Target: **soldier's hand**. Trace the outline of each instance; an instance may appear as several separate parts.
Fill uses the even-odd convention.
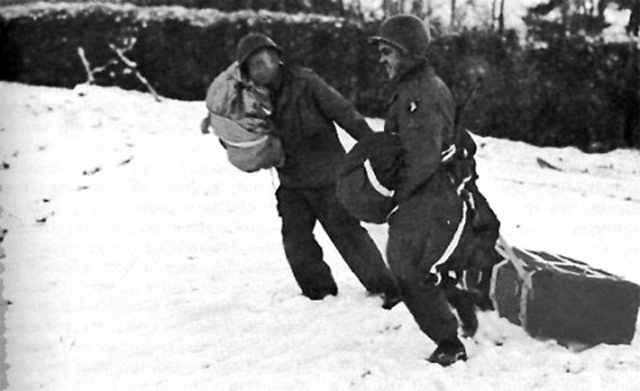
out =
[[[252,117],[248,117],[235,121],[245,129],[251,132],[259,133],[263,133],[267,128],[267,122],[263,119]]]

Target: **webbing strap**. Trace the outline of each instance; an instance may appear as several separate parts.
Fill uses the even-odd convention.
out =
[[[515,253],[512,246],[508,244],[502,235],[500,235],[497,242],[496,247],[497,252],[512,263],[518,274],[521,278],[526,281],[528,274],[525,268],[525,264]]]
[[[380,194],[385,197],[391,197],[394,195],[394,191],[390,190],[380,183],[377,177],[369,159],[367,159],[364,163],[365,172],[370,183],[376,191]]]
[[[461,219],[455,232],[450,242],[445,250],[441,256],[432,266],[429,272],[438,276],[438,282],[440,281],[441,277],[440,273],[438,273],[437,267],[447,262],[457,247],[460,241],[467,219],[467,205],[463,200],[462,205],[462,214]]]
[[[506,260],[494,266],[491,279],[491,295],[495,308],[499,310],[499,306],[495,294],[496,296],[497,273],[500,267],[510,262],[514,267],[523,284],[521,289],[519,301],[520,303],[518,317],[523,328],[526,329],[527,319],[527,308],[528,298],[533,285],[532,278],[533,273],[526,272],[525,264],[515,253],[512,246],[508,244],[504,238],[500,235],[496,245],[496,249]]]
[[[446,163],[453,159],[453,158],[457,151],[457,148],[455,144],[452,144],[445,150],[441,152],[441,163]]]
[[[262,144],[267,141],[268,135],[265,135],[255,140],[239,142],[235,142],[224,140],[222,141],[229,146],[236,147],[236,148],[245,149],[257,146],[258,145]]]

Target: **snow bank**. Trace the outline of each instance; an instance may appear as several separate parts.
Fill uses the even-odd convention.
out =
[[[600,346],[575,354],[551,341],[533,340],[517,327],[491,313],[481,314],[479,334],[466,342],[470,360],[445,369],[424,361],[435,346],[420,332],[403,305],[384,312],[377,297],[368,297],[320,229],[317,233],[340,288],[340,296],[313,303],[301,297],[284,259],[275,204],[275,179],[269,171],[244,175],[228,164],[213,135],[200,135],[199,122],[205,111],[203,104],[166,100],[158,104],[150,95],[111,88],[83,88],[76,91],[0,83],[0,126],[2,202],[1,226],[9,230],[4,241],[4,298],[12,302],[6,315],[10,390],[186,389],[225,390],[530,390],[639,390],[640,364],[639,337],[629,346]],[[640,225],[639,151],[617,151],[604,155],[586,155],[574,149],[539,148],[503,140],[478,137],[480,185],[503,222],[503,236],[518,246],[560,252],[640,283],[639,240]],[[368,226],[378,245],[384,249],[386,226]],[[374,127],[381,128],[381,120],[371,120]]]

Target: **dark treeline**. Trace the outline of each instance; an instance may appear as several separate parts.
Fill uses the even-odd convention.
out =
[[[216,9],[222,11],[229,12],[241,10],[264,10],[291,13],[316,13],[335,16],[354,16],[359,13],[360,7],[355,7],[342,1],[330,0],[102,0],[98,2],[119,5],[129,4],[136,6],[146,7],[163,6],[180,6],[188,8],[205,9]],[[7,5],[30,4],[36,2],[33,0],[2,0],[1,5]],[[49,3],[86,3],[86,0],[48,0]]]
[[[270,35],[283,46],[287,62],[311,67],[352,100],[366,115],[383,116],[389,89],[378,63],[376,51],[366,41],[377,31],[380,21],[315,14],[249,10],[229,12],[212,9],[188,9],[181,7],[138,7],[114,4],[40,4],[0,8],[0,79],[40,85],[71,87],[87,81],[87,74],[77,50],[81,47],[93,69],[108,64],[104,71],[95,74],[95,83],[101,85],[117,85],[124,88],[146,90],[132,72],[117,61],[110,44],[121,48],[130,47],[127,56],[137,63],[137,69],[161,95],[177,99],[203,100],[208,83],[233,60],[237,40],[249,31],[261,31]],[[568,34],[556,25],[543,25],[546,21],[532,14],[530,36],[524,41],[512,31],[467,30],[454,34],[444,34],[434,27],[432,57],[440,74],[451,87],[458,101],[462,101],[478,79],[482,80],[464,113],[464,125],[479,134],[525,141],[536,145],[573,146],[596,151],[622,147],[640,147],[638,112],[640,105],[640,68],[637,42],[609,43],[587,35]],[[140,3],[159,4],[161,0],[136,0]],[[291,4],[311,4],[303,1],[279,1]]]

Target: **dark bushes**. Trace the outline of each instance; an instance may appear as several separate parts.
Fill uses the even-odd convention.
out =
[[[365,43],[367,34],[360,25],[337,18],[315,15],[244,11],[225,13],[215,10],[191,10],[180,7],[158,7],[138,8],[130,6],[91,4],[39,4],[26,7],[11,7],[0,9],[0,38],[1,46],[0,78],[27,83],[71,87],[86,80],[86,75],[77,52],[78,47],[84,47],[88,59],[94,67],[102,65],[115,56],[108,46],[110,42],[118,45],[127,38],[135,37],[137,42],[129,54],[161,95],[188,100],[203,99],[208,83],[233,61],[237,39],[255,29],[269,34],[285,48],[287,61],[311,66],[345,94],[356,100],[361,86],[367,85],[371,77],[362,71],[364,58],[361,51],[368,50]],[[128,88],[135,87],[135,79],[119,74],[121,70],[114,68],[98,80],[98,84],[115,84]],[[361,72],[365,79],[358,77]]]
[[[350,99],[367,115],[383,116],[389,94],[389,87],[378,64],[376,50],[366,42],[377,30],[378,23],[355,22],[340,18],[308,14],[290,14],[265,11],[242,11],[226,13],[216,10],[201,10],[178,7],[142,7],[96,4],[40,4],[0,8],[0,79],[33,84],[70,87],[86,81],[86,74],[77,52],[78,47],[84,47],[88,59],[94,67],[103,65],[115,57],[108,44],[124,47],[127,40],[135,37],[136,43],[127,55],[138,64],[139,70],[161,95],[178,99],[202,100],[209,82],[233,61],[236,41],[250,31],[262,31],[272,36],[285,50],[286,62],[310,66]],[[586,148],[597,141],[605,147],[640,146],[637,109],[639,105],[638,56],[637,48],[624,44],[607,44],[567,38],[540,48],[524,46],[513,33],[502,36],[492,32],[468,31],[458,35],[437,37],[433,43],[432,56],[439,73],[450,86],[458,101],[462,101],[476,80],[481,76],[482,82],[464,112],[464,125],[481,134],[515,139],[541,145],[573,145]],[[97,84],[143,89],[143,85],[121,66],[113,65],[97,77]]]

